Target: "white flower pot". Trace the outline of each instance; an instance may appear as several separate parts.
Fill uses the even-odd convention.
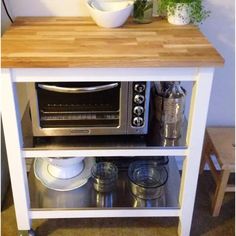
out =
[[[176,3],[175,9],[174,10],[174,14],[172,9],[172,11],[169,10],[171,9],[167,9],[167,17],[168,21],[170,24],[179,25],[185,25],[190,23],[190,15],[189,17],[190,12],[190,8],[189,4],[183,3]]]

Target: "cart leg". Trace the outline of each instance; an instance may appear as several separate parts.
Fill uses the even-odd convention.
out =
[[[35,231],[32,229],[28,230],[22,230],[17,232],[19,232],[19,236],[35,236]]]
[[[2,76],[1,80],[2,84],[2,95],[1,99],[2,103],[2,118],[5,137],[7,153],[11,182],[12,190],[17,222],[18,230],[30,230],[30,226],[29,207],[30,203],[29,198],[29,194],[27,176],[26,169],[25,160],[22,154],[22,148],[23,144],[22,139],[22,135],[20,121],[20,115],[18,105],[15,83],[13,83],[10,69],[2,69]]]
[[[205,137],[203,147],[201,161],[200,167],[200,171],[199,171],[201,175],[203,173],[204,169],[207,159],[207,158],[209,154],[209,147],[207,137],[205,133]]]
[[[199,70],[196,81],[194,82],[193,87],[188,127],[187,136],[188,153],[184,161],[179,199],[180,205],[179,227],[178,230],[179,235],[184,236],[190,235],[190,231],[191,227],[194,204],[196,191],[197,186],[198,174],[201,158],[202,147],[204,136],[209,101],[211,88],[212,84],[213,74],[214,70],[210,68],[204,68]]]

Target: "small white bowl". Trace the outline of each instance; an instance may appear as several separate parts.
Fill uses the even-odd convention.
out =
[[[129,1],[117,2],[109,2],[103,1],[105,2],[98,2],[93,0],[89,0],[85,3],[88,9],[91,16],[97,25],[106,28],[115,28],[120,26],[124,24],[130,15],[133,9],[133,2]]]
[[[94,8],[101,11],[117,11],[125,8],[132,3],[128,1],[119,1],[111,2],[103,1],[91,0],[91,1],[90,5]]]
[[[74,177],[80,174],[82,171],[84,167],[84,163],[83,161],[79,161],[81,162],[72,165],[66,166],[60,166],[49,164],[48,167],[48,172],[54,177],[60,179],[69,179]]]
[[[78,164],[78,163],[82,162],[82,160],[86,157],[48,157],[50,158],[46,158],[47,162],[51,165],[62,167],[64,167]]]

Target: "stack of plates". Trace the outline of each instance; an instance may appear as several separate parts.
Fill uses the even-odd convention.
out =
[[[91,157],[87,157],[89,158],[86,158],[82,161],[83,167],[78,173],[78,174],[70,178],[59,178],[54,176],[50,170],[52,166],[52,164],[46,159],[41,158],[37,158],[34,163],[34,172],[37,179],[45,186],[50,189],[56,190],[59,191],[68,191],[73,190],[82,186],[87,183],[87,182],[91,175],[91,169],[92,167],[95,163],[95,159]]]

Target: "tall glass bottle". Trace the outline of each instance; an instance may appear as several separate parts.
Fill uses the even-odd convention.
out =
[[[184,89],[180,86],[180,82],[168,82],[167,87],[163,95],[163,107],[161,119],[161,134],[166,138],[176,138],[180,137],[184,114],[185,104],[185,97],[186,97]]]

